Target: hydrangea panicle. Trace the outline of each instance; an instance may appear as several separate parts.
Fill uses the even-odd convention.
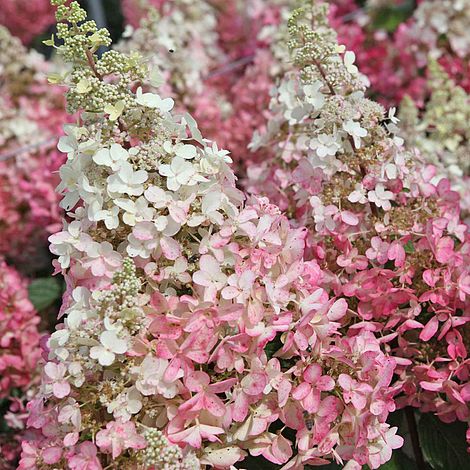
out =
[[[34,51],[28,52],[22,45],[19,40],[11,35],[6,28],[0,26],[0,40],[2,47],[0,54],[0,74],[2,78],[2,87],[0,119],[0,219],[0,255],[30,269],[43,263],[41,248],[45,249],[48,235],[59,228],[61,213],[57,203],[58,199],[54,189],[58,182],[57,171],[63,160],[62,156],[54,147],[61,123],[65,120],[63,97],[59,88],[48,84],[46,72],[50,69],[43,57]]]
[[[274,153],[272,157],[249,169],[249,188],[254,194],[261,191],[287,211],[293,226],[304,225],[310,229],[307,242],[311,249],[311,255],[324,269],[324,282],[319,285],[338,298],[347,301],[350,311],[361,320],[355,328],[365,327],[362,321],[373,323],[372,330],[383,336],[383,348],[397,359],[397,378],[394,382],[397,405],[419,406],[440,416],[455,400],[449,390],[462,390],[466,385],[468,371],[469,271],[469,231],[462,218],[460,198],[446,178],[434,178],[437,169],[427,164],[416,148],[404,146],[394,108],[388,111],[364,96],[367,82],[354,64],[354,56],[337,43],[334,31],[328,26],[326,4],[321,2],[304,2],[304,6],[295,11],[289,21],[290,48],[293,67],[282,74],[271,101],[271,116],[261,132],[255,133],[251,146],[255,151],[261,147]],[[437,91],[432,102],[449,100],[447,88]],[[468,419],[467,414],[453,414],[451,419]],[[342,383],[348,389],[354,382],[343,378]],[[454,128],[448,137],[461,138]],[[450,158],[456,158],[458,154],[449,149]],[[459,113],[466,107],[461,103]],[[440,126],[431,131],[438,133]]]
[[[26,399],[30,397],[39,379],[36,368],[41,356],[41,351],[39,346],[40,335],[38,330],[40,319],[29,300],[26,282],[15,269],[7,265],[4,260],[0,260],[0,398],[7,406],[7,412],[3,418],[8,427],[8,431],[3,431],[0,440],[0,468],[7,470],[12,469],[20,451],[20,441],[23,436],[27,414],[24,406]]]
[[[372,325],[346,329],[352,315],[346,301],[320,287],[326,274],[315,259],[306,260],[307,230],[301,226],[292,227],[279,208],[263,197],[248,197],[236,187],[229,153],[203,137],[191,115],[172,113],[173,100],[159,95],[151,84],[145,62],[139,55],[110,51],[97,58],[98,47],[111,44],[108,31],[96,27],[76,1],[52,0],[57,9],[58,52],[72,65],[65,79],[69,112],[81,115],[60,144],[69,156],[62,169],[59,188],[69,217],[62,230],[50,237],[52,252],[59,256],[54,266],[65,275],[68,288],[64,296],[63,321],[50,337],[40,393],[29,404],[29,425],[41,435],[24,443],[19,469],[88,468],[152,469],[162,465],[169,469],[230,468],[250,454],[292,468],[333,460],[378,468],[402,442],[385,420],[393,407],[391,380],[396,363],[382,351]],[[362,147],[363,133],[353,122],[344,131]]]

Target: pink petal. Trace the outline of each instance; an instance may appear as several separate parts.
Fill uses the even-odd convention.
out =
[[[303,373],[304,378],[308,383],[313,384],[320,378],[322,371],[321,366],[317,364],[311,364],[305,369],[304,374]]]
[[[325,375],[319,378],[315,385],[319,390],[324,391],[329,391],[333,389],[335,385],[335,381],[330,377]]]
[[[314,389],[315,390],[311,390],[309,394],[302,400],[302,404],[305,410],[309,412],[310,413],[316,413],[318,410],[320,403],[320,393],[318,390]]]
[[[446,263],[453,257],[454,241],[449,237],[442,237],[438,242],[436,248],[436,260],[441,263]]]
[[[340,374],[338,378],[338,382],[341,387],[345,390],[348,390],[352,388],[354,384],[354,383],[353,379],[349,376],[345,374]]]
[[[442,389],[442,383],[430,382],[425,381],[421,381],[420,384],[423,389],[430,391],[438,391]]]
[[[311,388],[310,384],[304,382],[300,384],[292,391],[292,397],[296,400],[303,400],[308,394],[310,392]]]
[[[347,300],[343,299],[337,299],[330,308],[328,312],[328,319],[332,321],[336,321],[342,318],[345,314],[348,308]]]
[[[54,396],[60,399],[66,397],[70,392],[70,387],[69,383],[68,383],[64,381],[60,382],[54,383],[52,388],[53,390]]]
[[[353,213],[349,211],[342,211],[341,214],[342,221],[347,224],[351,226],[356,226],[359,222],[359,218]]]
[[[208,411],[213,415],[219,417],[223,416],[226,411],[225,405],[219,397],[214,394],[208,394],[204,396],[204,408]]]
[[[206,372],[200,371],[195,371],[190,374],[185,381],[185,384],[188,389],[193,392],[198,392],[202,390],[206,386],[210,384],[210,378]]]
[[[419,336],[419,338],[423,341],[427,341],[433,337],[437,331],[438,329],[439,323],[438,319],[435,315],[425,326],[423,330],[421,332]]]
[[[267,382],[266,375],[263,373],[259,373],[253,372],[246,376],[242,379],[241,384],[245,393],[249,395],[255,396],[261,394],[266,386]]]
[[[176,260],[181,254],[181,247],[177,241],[168,237],[164,237],[160,240],[160,244],[162,251],[163,255],[169,260]]]
[[[244,393],[239,393],[234,402],[232,416],[235,421],[240,422],[244,421],[248,413],[249,403],[247,397]]]
[[[283,407],[287,402],[292,387],[291,383],[287,380],[282,380],[277,389],[278,391],[278,396],[279,406]]]
[[[279,434],[273,441],[271,450],[273,455],[278,461],[274,463],[282,464],[288,461],[292,457],[293,453],[292,447],[292,443],[283,436]]]
[[[62,453],[61,449],[57,447],[49,447],[42,452],[42,456],[45,463],[50,465],[56,463],[61,459]]]

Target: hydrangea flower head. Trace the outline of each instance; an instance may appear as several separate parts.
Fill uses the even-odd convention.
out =
[[[172,113],[172,101],[152,88],[145,60],[113,50],[96,57],[98,47],[110,44],[109,33],[88,20],[76,1],[52,0],[57,7],[58,37],[63,41],[58,50],[72,67],[65,80],[69,111],[81,114],[77,125],[69,127],[62,145],[69,157],[61,169],[62,180],[59,186],[69,218],[62,230],[50,237],[52,251],[60,256],[54,266],[65,275],[69,288],[64,297],[64,320],[48,340],[48,356],[40,392],[30,404],[29,426],[38,431],[34,439],[24,443],[20,470],[43,464],[73,469],[87,464],[90,468],[148,468],[164,465],[168,468],[230,468],[249,454],[292,468],[330,460],[358,462],[375,468],[399,443],[385,418],[394,408],[390,383],[396,363],[382,351],[372,328],[343,329],[349,317],[347,301],[319,286],[325,274],[317,261],[308,257],[306,229],[300,225],[292,227],[279,208],[263,197],[248,197],[236,187],[229,153],[203,137],[191,115]],[[365,124],[354,118],[346,130],[328,131],[338,142],[350,132],[363,145]],[[345,78],[360,82],[350,60]],[[298,121],[313,105],[290,114],[291,120]],[[290,432],[273,432],[272,423]]]

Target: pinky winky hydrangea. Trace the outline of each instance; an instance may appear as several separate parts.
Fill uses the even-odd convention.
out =
[[[29,425],[35,437],[24,442],[19,470],[72,469],[160,469],[231,468],[248,455],[283,465],[284,470],[338,461],[353,469],[365,464],[377,469],[403,441],[385,421],[395,407],[390,384],[397,363],[382,351],[372,323],[365,321],[346,331],[344,327],[357,317],[344,300],[320,287],[327,275],[316,260],[305,260],[306,228],[292,227],[277,207],[261,196],[248,199],[236,186],[228,152],[202,137],[191,115],[172,115],[173,99],[160,96],[148,84],[148,71],[138,55],[107,52],[99,59],[95,53],[99,46],[110,44],[107,30],[98,30],[75,1],[52,0],[57,7],[59,53],[72,65],[65,79],[69,111],[79,113],[78,125],[68,127],[60,146],[69,156],[61,169],[63,204],[69,214],[62,231],[50,237],[52,252],[59,256],[55,267],[65,275],[67,287],[61,312],[65,318],[48,340],[40,393],[29,405]],[[348,128],[356,139],[363,139],[352,118]]]
[[[187,0],[179,0],[171,2],[163,2],[158,10],[149,5],[147,15],[143,17],[137,29],[131,32],[131,37],[119,48],[124,51],[139,51],[151,64],[155,74],[160,74],[153,78],[161,81],[160,89],[168,95],[172,95],[179,100],[178,106],[185,106],[190,110],[195,107],[194,99],[202,93],[205,80],[213,68],[225,61],[224,55],[218,44],[218,36],[215,30],[217,25],[216,11],[209,2],[204,1],[194,2]]]
[[[58,197],[54,190],[58,182],[57,171],[63,160],[62,156],[55,148],[56,135],[65,118],[64,101],[61,90],[48,84],[46,72],[50,69],[43,57],[35,51],[27,51],[18,39],[11,35],[7,29],[0,25],[0,75],[1,79],[0,118],[0,255],[29,269],[42,264],[41,253],[47,243],[47,237],[61,226],[60,220],[61,214],[58,205]],[[22,263],[27,259],[29,263]]]
[[[405,98],[400,107],[400,117],[406,140],[418,148],[426,160],[436,166],[438,171],[436,178],[442,176],[448,177],[452,183],[454,188],[462,194],[461,208],[468,213],[470,209],[470,190],[469,186],[470,170],[470,131],[468,124],[470,117],[470,98],[464,89],[455,84],[436,61],[431,61],[429,67],[430,74],[428,86],[432,92],[424,110],[420,111],[409,97]]]
[[[27,415],[25,407],[27,397],[31,398],[38,383],[37,364],[40,359],[41,351],[39,346],[40,336],[38,329],[40,318],[28,298],[27,281],[12,267],[7,265],[4,260],[0,258],[0,400],[2,404],[2,433],[0,437],[0,468],[6,470],[12,469],[20,451],[20,442],[24,433]]]
[[[33,38],[41,33],[54,23],[54,14],[49,0],[2,0],[0,12],[0,24],[5,26],[26,44],[31,42]]]
[[[283,76],[271,102],[272,117],[267,124],[265,132],[254,136],[252,148],[267,147],[275,150],[273,159],[249,169],[252,193],[261,188],[288,213],[293,226],[305,225],[310,229],[307,242],[311,247],[311,255],[324,270],[323,287],[348,304],[352,328],[360,328],[363,321],[371,322],[372,330],[380,334],[382,347],[396,358],[397,364],[394,392],[399,406],[409,405],[434,412],[447,423],[457,419],[468,423],[468,334],[470,281],[469,236],[468,227],[462,222],[459,194],[451,189],[449,179],[435,178],[438,169],[421,161],[419,151],[403,145],[394,108],[387,112],[378,104],[364,97],[365,81],[354,64],[354,54],[336,43],[335,35],[326,22],[326,5],[306,2],[305,6],[295,11],[289,22],[290,46],[294,68]],[[437,105],[430,103],[429,119]],[[436,92],[434,102],[438,100],[445,92]]]

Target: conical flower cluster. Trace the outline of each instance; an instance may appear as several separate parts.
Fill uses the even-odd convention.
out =
[[[274,149],[274,158],[250,168],[251,191],[266,194],[288,213],[293,227],[302,224],[309,228],[308,243],[311,247],[311,255],[325,270],[324,287],[331,294],[346,301],[352,313],[350,328],[361,328],[362,322],[370,322],[371,330],[380,335],[382,345],[397,361],[397,379],[394,383],[397,405],[413,405],[436,413],[445,421],[468,420],[468,327],[470,307],[469,230],[462,219],[460,195],[451,189],[450,180],[438,176],[440,169],[428,164],[417,149],[404,146],[394,108],[386,112],[383,107],[364,96],[367,83],[354,63],[355,55],[336,43],[334,31],[327,25],[326,4],[318,3],[313,8],[306,6],[295,11],[289,22],[290,46],[294,67],[283,76],[271,102],[272,117],[267,123],[265,132],[254,136],[252,147]],[[424,119],[440,124],[427,129],[430,135],[452,136],[464,145],[466,141],[456,127],[463,119],[450,92],[444,87],[434,93]],[[457,145],[450,151],[451,140],[443,140],[441,145],[425,147],[436,160],[459,156]],[[446,124],[436,116],[453,107]],[[463,90],[458,88],[453,95],[462,96]],[[459,107],[460,112],[466,109],[463,102]]]
[[[65,79],[69,112],[79,112],[78,124],[69,127],[59,146],[69,157],[60,170],[62,203],[68,214],[62,231],[50,237],[52,252],[58,256],[56,269],[65,275],[67,287],[62,310],[64,318],[48,341],[40,394],[30,404],[29,426],[37,431],[34,439],[24,442],[20,469],[143,469],[229,468],[250,454],[294,470],[334,460],[353,468],[381,466],[403,442],[386,422],[388,413],[395,409],[390,384],[397,363],[383,352],[373,325],[350,308],[347,300],[321,287],[328,275],[317,260],[306,260],[307,230],[301,226],[292,227],[279,208],[261,196],[248,199],[236,186],[229,153],[202,137],[192,116],[172,114],[174,102],[155,93],[148,78],[152,75],[139,55],[110,51],[97,58],[98,47],[110,44],[109,33],[87,20],[77,1],[52,0],[57,7],[58,52],[72,65]],[[335,82],[347,89],[356,87],[355,71],[351,62],[348,71],[334,76]],[[354,146],[362,141],[354,119],[340,132],[351,135]],[[290,25],[293,31],[300,16],[296,12]],[[378,109],[371,104],[371,119]],[[333,74],[333,63],[324,70]],[[315,84],[308,95],[315,98]]]

